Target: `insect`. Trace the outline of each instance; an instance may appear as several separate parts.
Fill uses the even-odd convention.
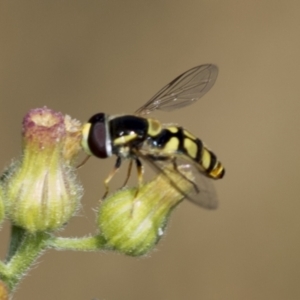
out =
[[[125,185],[129,178],[133,162],[135,161],[138,173],[139,186],[142,184],[143,170],[142,160],[146,160],[157,170],[163,172],[161,165],[173,163],[174,169],[179,172],[179,161],[194,169],[196,178],[193,182],[196,191],[195,196],[185,195],[188,199],[205,208],[216,208],[219,203],[210,179],[221,179],[226,171],[213,152],[198,138],[181,126],[171,125],[164,125],[155,119],[148,117],[149,114],[157,110],[166,111],[171,111],[185,107],[194,103],[210,90],[216,80],[218,73],[218,67],[212,64],[204,64],[190,69],[177,77],[163,88],[132,115],[108,115],[104,113],[98,113],[91,117],[83,127],[82,134],[82,147],[88,155],[104,159],[114,155],[118,156],[113,170],[105,180],[106,196],[109,190],[108,184],[121,165],[123,159],[130,159]]]

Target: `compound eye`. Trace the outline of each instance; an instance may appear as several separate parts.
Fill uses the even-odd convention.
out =
[[[102,122],[98,122],[93,124],[92,124],[88,141],[90,151],[96,156],[99,158],[106,158],[110,155],[107,152],[107,143],[106,128],[106,124]]]
[[[103,113],[98,113],[94,115],[89,119],[89,121],[88,122],[92,124],[99,123],[104,123],[105,121],[105,114]]]
[[[107,135],[108,129],[107,127],[108,125],[106,121],[106,117],[104,113],[98,113],[91,117],[88,123],[86,124],[90,124],[89,129],[89,131],[87,135],[87,142],[86,142],[89,152],[99,158],[106,158],[110,156],[111,154],[111,149],[109,136]]]

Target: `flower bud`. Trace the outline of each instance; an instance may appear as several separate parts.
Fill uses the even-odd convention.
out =
[[[45,107],[43,108],[31,110],[25,117],[23,121],[23,153],[21,159],[12,165],[8,171],[5,182],[7,199],[8,213],[13,223],[31,232],[44,231],[59,229],[67,222],[77,209],[82,193],[82,189],[77,181],[75,171],[74,160],[78,153],[80,148],[80,138],[81,132],[79,124],[65,117],[61,114]]]
[[[106,240],[108,247],[123,253],[134,256],[143,255],[150,251],[157,243],[163,234],[170,213],[175,206],[184,198],[184,194],[190,193],[193,185],[176,171],[169,167],[151,181],[141,187],[136,196],[136,189],[123,189],[103,201],[99,211],[98,223],[101,233]],[[192,179],[192,175],[189,171],[183,174],[190,179]],[[177,188],[173,187],[176,181]]]

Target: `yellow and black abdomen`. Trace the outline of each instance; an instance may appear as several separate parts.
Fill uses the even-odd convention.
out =
[[[203,173],[207,176],[214,179],[219,179],[223,177],[225,173],[225,170],[221,163],[218,160],[215,154],[204,145],[202,141],[183,128],[175,126],[170,126],[161,130],[159,134],[149,137],[149,142],[152,147],[157,149],[160,153],[159,157],[167,157],[174,156],[178,156],[189,161],[192,161],[199,171]]]

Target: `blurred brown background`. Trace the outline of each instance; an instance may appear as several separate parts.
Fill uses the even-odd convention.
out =
[[[39,259],[39,263],[21,283],[14,299],[88,299],[110,300],[129,299],[133,300],[230,299],[300,299],[300,219],[299,147],[300,107],[300,1],[191,1],[0,1],[0,77],[1,167],[7,166],[11,159],[20,154],[20,133],[22,117],[31,108],[47,106],[84,121],[96,112],[119,113],[133,112],[164,85],[182,72],[198,64],[216,63],[220,70],[217,83],[209,93],[195,105],[170,114],[158,114],[162,121],[182,124],[205,141],[217,154],[227,169],[226,177],[215,185],[220,199],[220,209],[211,212],[201,209],[186,201],[173,214],[166,235],[153,252],[147,258],[132,258],[112,253],[89,253],[49,251]],[[62,234],[66,236],[81,236],[94,232],[95,207],[103,191],[102,182],[114,163],[114,159],[103,161],[93,159],[79,173],[86,190],[80,215],[74,218]],[[8,234],[8,224],[2,229],[1,257],[5,256]],[[121,175],[113,180],[112,190],[124,182]]]

